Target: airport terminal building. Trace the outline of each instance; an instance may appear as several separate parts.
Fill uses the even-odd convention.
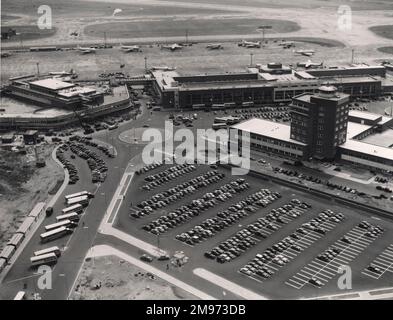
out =
[[[81,121],[89,121],[95,118],[126,110],[132,108],[132,101],[127,86],[123,85],[110,88],[110,92],[105,92],[93,86],[83,86],[56,78],[52,77],[44,77],[31,79],[32,76],[11,79],[10,84],[5,90],[6,96],[20,100],[28,103],[28,107],[17,108],[15,110],[11,107],[3,109],[0,114],[0,129],[4,130],[33,129],[61,129]]]
[[[240,152],[244,139],[249,139],[248,143],[252,152],[276,154],[283,158],[298,161],[314,158],[324,160],[335,160],[339,159],[374,170],[388,171],[393,172],[393,145],[388,142],[393,140],[393,118],[366,112],[348,110],[349,95],[337,91],[331,86],[324,86],[315,94],[306,93],[294,98],[291,107],[292,120],[290,125],[255,118],[242,122],[231,127],[234,132],[234,137],[238,142]]]
[[[70,82],[66,82],[56,78],[32,79],[17,78],[12,80],[7,90],[10,95],[16,98],[23,99],[38,105],[43,105],[49,107],[56,107],[68,109],[73,109],[87,105],[99,104],[103,102],[103,93],[98,91],[95,87],[80,86]]]
[[[204,75],[181,76],[177,71],[153,71],[153,87],[163,107],[169,109],[218,109],[236,107],[246,107],[285,102],[290,102],[293,97],[305,93],[315,93],[321,85],[328,84],[336,86],[340,92],[348,94],[352,98],[375,97],[388,92],[393,92],[393,86],[390,80],[386,78],[386,68],[382,66],[369,66],[365,65],[324,69],[315,69],[295,70],[280,63],[270,63],[266,65],[258,65],[247,68],[247,72]]]

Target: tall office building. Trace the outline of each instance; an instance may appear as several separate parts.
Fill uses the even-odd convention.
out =
[[[346,142],[347,127],[349,107],[349,95],[337,91],[336,87],[327,85],[320,87],[317,93],[305,93],[293,98],[291,106],[291,126],[290,135],[291,139],[295,140],[308,145],[309,151],[309,156],[321,159],[333,159],[336,155],[337,147]]]

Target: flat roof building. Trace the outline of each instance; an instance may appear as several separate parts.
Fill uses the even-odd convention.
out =
[[[7,91],[10,96],[48,107],[53,107],[69,109],[77,109],[83,107],[83,106],[94,105],[102,103],[104,94],[93,87],[82,86],[55,78],[45,78],[37,80],[33,77],[24,77],[11,80],[11,84],[7,87]]]
[[[255,118],[237,124],[229,127],[236,132],[234,136],[238,143],[239,147],[245,142],[249,143],[250,149],[256,152],[276,154],[283,158],[288,158],[294,160],[307,160],[311,157],[342,160],[374,170],[379,170],[393,172],[393,140],[385,146],[375,144],[361,140],[368,139],[374,135],[391,130],[391,135],[385,135],[393,137],[393,130],[391,126],[393,118],[365,112],[348,112],[348,96],[342,93],[337,93],[332,87],[322,87],[320,93],[312,94],[303,94],[294,98],[291,107],[291,125]],[[299,130],[305,132],[299,135]],[[315,125],[320,127],[315,130]],[[318,107],[324,107],[323,111]],[[321,148],[321,153],[317,148]],[[321,143],[317,144],[320,139]]]
[[[310,156],[322,159],[333,159],[336,155],[337,147],[346,141],[347,127],[349,107],[349,95],[338,92],[336,87],[324,85],[320,87],[317,93],[305,93],[298,96],[294,97],[290,106],[291,122],[291,131],[290,135],[292,139],[308,144]]]
[[[160,70],[152,72],[154,89],[161,101],[162,108],[173,108],[177,109],[186,108],[190,109],[203,108],[210,109],[214,105],[230,104],[231,106],[240,107],[251,104],[258,105],[285,102],[290,102],[292,98],[303,93],[313,93],[318,92],[318,88],[325,84],[335,86],[339,92],[347,93],[352,98],[376,97],[385,91],[382,87],[385,80],[386,70],[383,66],[357,66],[328,69],[295,70],[278,63],[272,63],[265,65],[258,65],[248,68],[245,72],[204,75],[196,75],[184,76],[175,71],[164,71]]]

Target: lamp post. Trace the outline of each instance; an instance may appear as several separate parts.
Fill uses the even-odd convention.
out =
[[[264,43],[265,39],[265,30],[270,29],[272,29],[272,26],[270,25],[261,25],[263,26],[259,26],[258,29],[258,30],[262,30],[262,43]]]

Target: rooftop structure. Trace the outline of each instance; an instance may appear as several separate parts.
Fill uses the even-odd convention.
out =
[[[254,118],[249,120],[242,122],[231,127],[232,128],[251,133],[272,138],[278,140],[285,141],[304,146],[307,144],[291,139],[290,136],[290,126],[285,124],[257,118]]]
[[[87,105],[96,105],[102,103],[104,94],[95,88],[78,85],[74,83],[63,81],[57,78],[47,76],[37,80],[36,76],[31,76],[29,77],[20,77],[10,80],[11,82],[7,89],[10,96],[42,106],[49,107],[54,107],[68,109],[80,108]]]
[[[75,84],[58,80],[59,79],[51,78],[47,78],[49,79],[44,79],[30,82],[30,86],[34,86],[51,90],[56,91],[69,88],[75,87]]]
[[[338,92],[348,94],[351,99],[355,98],[374,97],[393,89],[393,86],[383,87],[386,79],[386,69],[382,66],[355,66],[326,69],[317,69],[297,70],[284,66],[280,63],[270,63],[266,65],[258,65],[247,68],[246,72],[196,75],[185,76],[173,71],[156,71],[152,72],[154,80],[153,85],[154,90],[161,99],[161,103],[164,108],[210,108],[215,104],[221,104],[230,103],[240,107],[244,103],[258,105],[285,102],[290,102],[294,96],[298,96],[303,93],[315,94],[322,85],[336,86]]]

